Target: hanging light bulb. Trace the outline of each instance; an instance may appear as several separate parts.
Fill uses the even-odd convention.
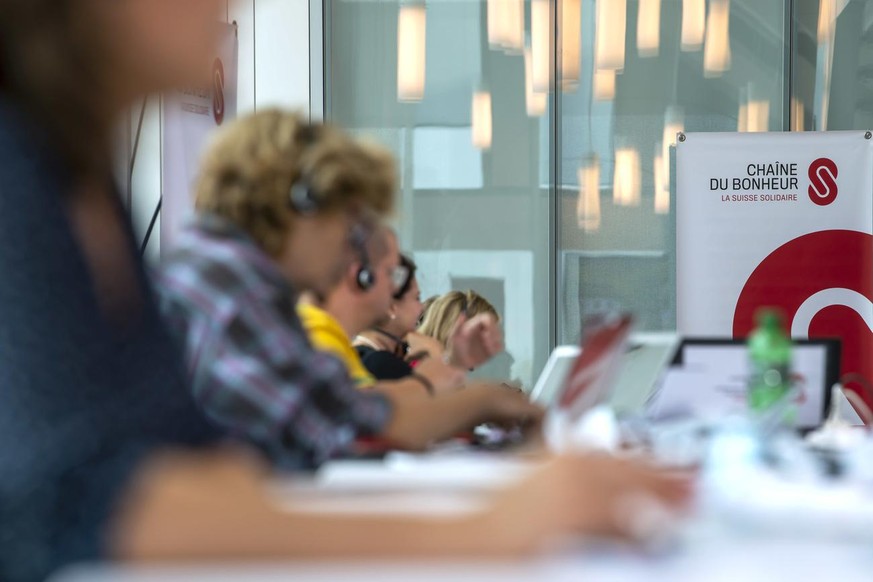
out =
[[[472,108],[472,142],[475,148],[485,150],[490,149],[492,141],[492,119],[491,96],[490,92],[486,91],[477,91],[473,93]]]
[[[730,8],[729,0],[712,0],[707,21],[706,36],[704,51],[704,73],[706,77],[717,77],[731,68],[731,55],[729,30]]]
[[[817,35],[818,44],[824,44],[833,40],[835,31],[836,9],[836,0],[819,0],[819,11]]]
[[[792,131],[805,131],[805,114],[803,102],[794,95],[791,99],[791,127]]]
[[[740,108],[738,118],[738,131],[745,132],[766,132],[769,128],[769,113],[770,105],[769,100],[766,95],[761,92],[758,87],[751,83],[745,88],[741,89],[740,100]]]
[[[599,157],[595,154],[591,154],[584,159],[577,173],[580,188],[577,201],[577,225],[586,232],[593,232],[598,230],[601,224],[600,191],[600,168]]]
[[[549,93],[552,88],[552,68],[553,64],[551,47],[552,41],[552,28],[551,24],[549,0],[531,0],[531,46],[533,90],[540,93]]]
[[[821,130],[828,130],[828,126],[831,97],[834,54],[834,44],[837,20],[850,0],[820,0],[817,37],[819,45],[819,50],[823,50],[824,54],[821,60],[821,81],[822,93],[820,103],[817,108],[817,122]],[[865,8],[865,16],[868,11]]]
[[[626,0],[596,0],[596,30],[595,65],[596,69],[623,70],[625,57],[626,13]]]
[[[664,127],[662,139],[662,157],[663,170],[662,174],[663,180],[662,186],[669,191],[671,178],[670,163],[670,148],[676,145],[677,134],[684,131],[684,111],[679,107],[675,106],[671,106],[666,109]]]
[[[638,52],[641,57],[651,57],[659,55],[661,0],[639,0],[639,6],[637,26],[637,44]]]
[[[769,127],[769,109],[770,103],[766,100],[754,100],[749,102],[748,107],[748,132],[766,132]]]
[[[544,92],[538,92],[534,90],[532,54],[531,49],[526,47],[524,53],[526,111],[528,116],[533,117],[538,117],[544,114],[547,106],[548,94]]]
[[[740,93],[737,123],[737,132],[745,132],[749,131],[749,113],[747,93],[745,89],[740,89]]]
[[[681,49],[684,51],[694,51],[698,50],[703,46],[706,23],[706,19],[705,0],[682,0],[682,17],[681,40]]]
[[[503,16],[501,12],[501,4],[502,0],[487,0],[486,5],[486,27],[489,46],[492,48],[499,48],[502,46],[501,31],[502,20]]]
[[[507,54],[522,54],[524,47],[524,33],[525,29],[524,0],[498,0],[505,3],[505,29],[502,35],[502,47]]]
[[[656,214],[664,215],[670,213],[670,191],[668,186],[664,186],[669,182],[665,182],[663,175],[664,170],[663,155],[663,146],[660,142],[655,145],[653,176],[654,176],[654,209]]]
[[[425,85],[426,39],[426,12],[424,4],[416,3],[401,5],[398,17],[398,31],[397,90],[398,100],[402,102],[414,102],[419,101],[423,98]]]
[[[631,147],[624,147],[615,150],[615,164],[613,185],[614,191],[614,202],[621,206],[637,206],[640,202],[640,159],[638,151]]]
[[[559,30],[561,42],[561,86],[563,91],[572,90],[579,86],[581,63],[581,0],[561,0],[561,26]]]
[[[487,30],[489,46],[494,49],[500,49],[508,53],[518,54],[522,52],[524,44],[524,0],[487,0],[486,6],[487,12]]]
[[[594,96],[595,100],[604,101],[612,100],[615,96],[616,86],[616,72],[613,70],[595,70],[593,82],[594,90]]]
[[[509,54],[520,54],[524,46],[524,0],[487,0],[486,6],[487,14],[487,34],[490,48],[502,50]]]

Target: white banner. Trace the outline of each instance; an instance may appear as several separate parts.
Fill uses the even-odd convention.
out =
[[[754,328],[754,312],[761,306],[779,307],[785,314],[793,337],[798,339],[836,337],[843,339],[843,373],[858,373],[873,382],[873,140],[867,139],[864,132],[714,133],[689,134],[677,147],[677,307],[679,332],[687,336],[744,337]]]
[[[163,101],[162,166],[161,250],[162,254],[172,247],[173,240],[193,212],[193,191],[202,154],[210,136],[217,128],[237,115],[238,71],[238,40],[235,25],[229,24],[224,29],[218,53],[212,63],[212,86],[210,90],[197,90],[179,91],[165,96]]]

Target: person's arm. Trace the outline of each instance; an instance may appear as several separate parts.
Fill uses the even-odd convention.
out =
[[[447,364],[440,359],[428,358],[423,362],[407,377],[395,380],[378,381],[368,370],[346,335],[338,326],[326,325],[302,310],[303,323],[310,341],[317,351],[331,355],[343,363],[349,376],[358,388],[374,389],[388,395],[403,394],[409,390],[422,391],[431,395],[461,387],[466,377],[466,372]]]
[[[342,365],[336,358],[313,349],[302,331],[292,328],[267,302],[248,305],[229,322],[216,341],[217,345],[207,378],[198,383],[196,391],[205,409],[226,427],[268,446],[292,466],[317,466],[337,454],[351,451],[356,437],[379,434],[387,424],[392,413],[390,402],[382,394],[363,392],[355,388]]]
[[[400,390],[388,393],[394,412],[382,435],[393,443],[416,450],[425,448],[435,442],[446,440],[486,422],[511,422],[535,426],[542,419],[543,411],[539,406],[533,403],[523,394],[490,384],[477,383],[460,390],[431,397],[414,390]]]
[[[431,358],[443,358],[445,349],[437,339],[415,332],[407,334],[406,339],[409,344],[411,354],[417,354],[421,353],[426,354]]]
[[[111,556],[122,561],[235,560],[311,558],[479,556],[508,557],[533,552],[558,536],[574,533],[639,538],[655,533],[652,527],[665,525],[653,508],[679,508],[690,498],[689,479],[672,476],[640,464],[606,457],[589,456],[553,460],[523,482],[487,500],[483,510],[458,517],[429,517],[324,515],[277,510],[265,496],[265,480],[260,468],[244,459],[227,454],[210,457],[175,454],[154,461],[144,469],[120,508],[109,534]],[[626,511],[637,506],[639,514]]]
[[[378,391],[390,395],[405,395],[409,390],[423,392],[430,396],[436,396],[441,394],[454,392],[463,386],[466,376],[465,372],[446,363],[441,359],[425,358],[414,368],[410,374],[403,378],[395,380],[383,380],[372,386]]]
[[[215,353],[207,383],[196,388],[202,403],[211,415],[228,427],[276,450],[292,465],[317,466],[339,453],[351,451],[356,437],[379,436],[398,448],[420,450],[435,442],[442,441],[485,421],[538,419],[542,411],[519,395],[494,387],[479,386],[431,397],[415,379],[379,384],[375,390],[362,391],[355,388],[340,361],[328,354],[313,349],[303,334],[280,322],[280,316],[265,303],[248,305],[228,323]],[[462,373],[440,361],[422,363],[424,371],[433,366],[447,376],[463,378]]]

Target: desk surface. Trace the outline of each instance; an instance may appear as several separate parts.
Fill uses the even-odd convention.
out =
[[[357,582],[427,582],[447,580],[454,582],[517,582],[535,580],[546,582],[648,582],[652,580],[684,582],[805,582],[868,582],[873,580],[873,548],[869,516],[853,510],[856,520],[862,522],[861,534],[825,528],[833,514],[821,513],[846,495],[831,489],[822,510],[798,521],[791,497],[783,507],[737,505],[748,514],[745,519],[723,519],[730,506],[720,514],[700,512],[673,550],[656,554],[614,545],[577,544],[572,551],[553,552],[536,558],[494,562],[460,562],[452,560],[419,563],[382,560],[201,565],[133,567],[106,565],[82,565],[54,576],[52,582],[164,582],[239,581],[253,582],[353,580]],[[302,497],[314,512],[331,513],[331,502],[344,512],[354,512],[356,506],[380,513],[393,513],[377,507],[397,508],[397,504],[408,497],[404,514],[428,505],[437,515],[472,509],[465,506],[504,480],[519,479],[531,469],[527,463],[497,457],[488,462],[477,455],[444,458],[432,455],[375,465],[337,464],[320,479],[286,489],[289,484],[276,484],[270,492],[281,505],[291,505]],[[799,495],[807,490],[784,488],[778,491]],[[448,470],[451,466],[461,478],[455,483]],[[442,474],[436,485],[429,480],[433,472]],[[372,502],[384,496],[381,506]],[[385,488],[386,479],[395,486]]]
[[[850,545],[798,540],[764,540],[715,536],[709,539],[692,542],[679,550],[658,556],[615,547],[602,547],[514,562],[467,562],[392,563],[381,561],[275,563],[271,564],[133,568],[98,566],[81,566],[58,575],[51,582],[196,582],[205,581],[226,582],[244,580],[248,582],[273,582],[292,580],[296,582],[323,582],[331,580],[353,580],[357,582],[431,582],[446,580],[454,582],[518,582],[534,580],[553,582],[578,582],[582,580],[597,582],[647,582],[654,580],[677,582],[771,582],[785,580],[796,582],[810,581],[869,582],[873,577],[873,548],[863,545]]]

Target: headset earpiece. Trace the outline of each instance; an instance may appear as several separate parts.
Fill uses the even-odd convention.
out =
[[[312,187],[307,177],[307,171],[305,167],[290,188],[288,201],[290,209],[303,216],[309,216],[317,212],[322,205],[322,201],[317,193]],[[306,151],[318,141],[321,126],[317,124],[305,123],[297,130],[299,134],[296,139],[302,144],[301,158],[305,157]]]
[[[375,285],[375,277],[368,264],[364,262],[356,273],[356,281],[359,288],[363,291],[368,291]]]
[[[307,216],[314,214],[319,209],[319,201],[312,188],[305,181],[301,180],[294,183],[291,187],[289,193],[289,206],[300,215]]]

